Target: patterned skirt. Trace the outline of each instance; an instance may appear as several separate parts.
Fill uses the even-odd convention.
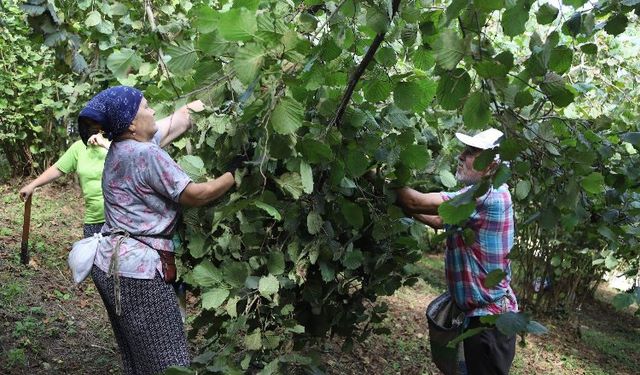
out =
[[[84,238],[87,238],[92,236],[96,233],[100,233],[102,227],[104,223],[99,223],[95,224],[84,224],[83,229]]]
[[[154,375],[162,372],[167,368],[174,365],[189,366],[190,362],[187,346],[186,336],[183,325],[175,294],[171,285],[166,283],[157,272],[154,280],[120,277],[121,315],[116,314],[113,277],[93,265],[92,277],[105,305],[121,353],[123,364],[123,375]]]

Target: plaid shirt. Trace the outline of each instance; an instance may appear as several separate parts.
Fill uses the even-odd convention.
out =
[[[511,197],[506,184],[496,189],[492,188],[482,197],[477,198],[476,208],[465,226],[472,229],[475,234],[475,242],[470,246],[465,243],[462,228],[446,227],[453,232],[447,237],[447,248],[445,260],[445,271],[449,292],[453,295],[458,306],[465,312],[468,317],[499,314],[511,311],[518,312],[518,307],[515,295],[510,285],[511,277],[510,261],[507,257],[513,245],[514,235],[514,220]],[[487,274],[496,269],[502,269],[507,275],[499,284],[492,288],[485,288],[484,283]],[[468,187],[456,192],[451,193],[445,192],[440,193],[443,199],[448,200],[466,191]]]

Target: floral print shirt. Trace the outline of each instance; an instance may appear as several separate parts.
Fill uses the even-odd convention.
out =
[[[151,142],[141,142],[133,140],[125,140],[112,143],[105,160],[102,184],[105,206],[105,223],[101,232],[112,232],[118,229],[124,230],[134,236],[124,239],[121,243],[117,258],[118,272],[120,276],[141,279],[153,279],[157,270],[162,276],[162,267],[157,250],[174,251],[172,237],[177,225],[180,206],[178,202],[181,194],[191,180],[172,158],[158,145],[162,135],[158,131]],[[93,263],[104,272],[109,272],[115,247],[122,235],[110,235],[102,238]]]

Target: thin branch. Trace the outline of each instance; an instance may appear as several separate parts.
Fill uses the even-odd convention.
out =
[[[227,80],[233,76],[232,72],[218,78],[207,85],[198,89],[192,91],[188,93],[179,96],[175,99],[182,99],[209,89],[216,86],[222,82]]]
[[[525,84],[529,87],[542,94],[546,96],[546,94],[542,91],[516,75],[512,73],[507,73],[508,75],[513,77],[517,79]]]
[[[342,0],[337,6],[333,13],[330,15],[312,36],[312,40],[316,40],[321,31],[325,28],[325,27],[334,17],[338,12],[342,6],[343,5],[345,4],[346,0]]]
[[[343,96],[335,116],[327,128],[328,129],[335,125],[339,125],[345,112],[357,84],[369,64],[372,60],[377,50],[384,39],[387,31],[377,34],[362,60],[351,76],[346,90]],[[400,0],[393,0],[391,22],[399,10]]]

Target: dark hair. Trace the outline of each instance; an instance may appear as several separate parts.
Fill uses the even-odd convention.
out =
[[[102,130],[102,125],[99,123],[89,118],[85,117],[78,117],[78,130],[81,138],[84,144],[87,145],[88,139],[92,136],[101,132]]]

